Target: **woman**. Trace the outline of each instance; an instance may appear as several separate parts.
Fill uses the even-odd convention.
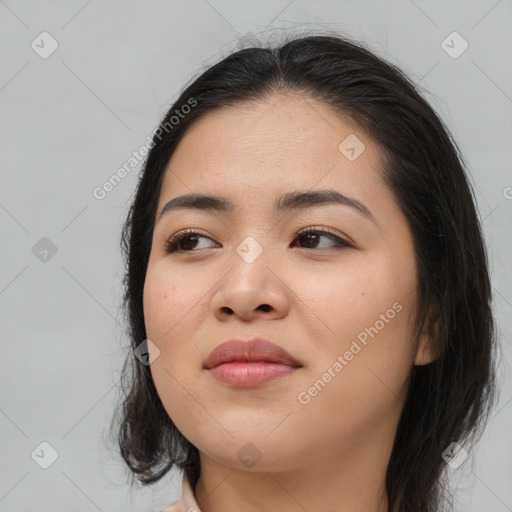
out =
[[[384,511],[431,512],[450,504],[442,492],[445,475],[465,461],[487,418],[495,395],[494,359],[495,333],[486,254],[474,200],[457,147],[442,121],[400,70],[374,55],[361,44],[333,34],[292,39],[276,48],[250,48],[236,52],[206,70],[184,90],[157,129],[123,231],[122,244],[127,266],[124,303],[129,321],[132,349],[122,373],[127,384],[117,423],[120,451],[133,475],[143,484],[155,483],[174,466],[184,470],[181,499],[165,511]]]

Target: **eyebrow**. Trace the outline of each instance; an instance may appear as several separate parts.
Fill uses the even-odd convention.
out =
[[[343,194],[332,189],[321,189],[323,190],[300,191],[285,193],[274,201],[273,210],[276,213],[281,213],[293,210],[303,210],[325,205],[335,204],[352,207],[369,220],[376,224],[376,220],[366,205],[354,198]],[[206,211],[213,211],[221,213],[232,213],[234,209],[234,204],[228,199],[218,196],[199,194],[184,194],[176,197],[166,203],[163,207],[158,217],[158,221],[167,214],[172,211],[183,208],[188,209],[196,209]]]

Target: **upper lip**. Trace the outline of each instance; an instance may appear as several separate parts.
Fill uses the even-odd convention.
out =
[[[243,340],[235,339],[224,342],[215,348],[210,354],[204,365],[205,368],[209,369],[221,364],[236,361],[262,361],[285,364],[295,367],[302,366],[299,361],[292,356],[284,349],[264,339],[255,338],[250,340]]]

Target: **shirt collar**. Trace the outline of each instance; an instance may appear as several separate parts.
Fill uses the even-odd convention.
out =
[[[187,512],[201,512],[201,511],[196,501],[193,490],[187,476],[184,472],[182,483],[182,497],[183,501],[186,506]]]

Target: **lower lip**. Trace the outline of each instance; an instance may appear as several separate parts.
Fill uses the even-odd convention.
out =
[[[280,377],[293,373],[297,368],[288,365],[268,362],[263,362],[240,362],[224,363],[209,369],[213,377],[219,381],[232,386],[244,388],[258,386]]]

